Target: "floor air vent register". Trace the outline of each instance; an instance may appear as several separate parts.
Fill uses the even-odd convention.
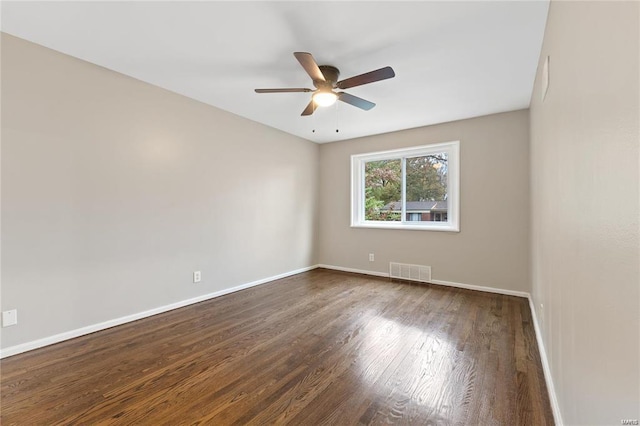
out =
[[[431,282],[431,266],[407,264],[392,262],[390,262],[389,270],[391,279],[392,278],[422,282]]]

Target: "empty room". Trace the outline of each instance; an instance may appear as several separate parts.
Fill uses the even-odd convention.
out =
[[[4,1],[0,3],[1,234],[0,423],[8,425],[266,425],[639,425],[640,416],[640,1],[478,1],[117,1]]]

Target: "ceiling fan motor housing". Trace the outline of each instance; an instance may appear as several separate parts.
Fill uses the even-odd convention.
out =
[[[329,90],[335,87],[336,82],[337,83],[340,73],[337,67],[326,65],[320,65],[319,68],[325,78],[326,81],[322,81],[316,80],[313,81],[314,86],[319,89],[324,88],[328,88]]]

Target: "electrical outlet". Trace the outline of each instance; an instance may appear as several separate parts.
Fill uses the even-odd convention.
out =
[[[369,256],[369,260],[370,262],[374,262],[375,261],[375,257],[374,253],[370,253]]]
[[[201,271],[194,271],[193,274],[193,281],[194,283],[198,283],[201,282]]]
[[[11,310],[2,312],[2,327],[6,327],[14,325],[18,324],[17,323],[17,310],[13,309],[15,310]]]

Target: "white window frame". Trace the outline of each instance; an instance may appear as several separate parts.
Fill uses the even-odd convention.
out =
[[[420,230],[459,232],[459,198],[460,194],[459,163],[459,141],[440,143],[407,148],[352,155],[351,160],[351,227],[389,229]],[[422,222],[418,223],[406,220],[406,208],[405,195],[406,189],[405,162],[407,158],[436,154],[446,152],[448,156],[447,186],[448,220],[444,222]],[[364,206],[365,202],[365,164],[370,161],[393,160],[402,160],[402,202],[401,221],[375,221],[365,220]]]

